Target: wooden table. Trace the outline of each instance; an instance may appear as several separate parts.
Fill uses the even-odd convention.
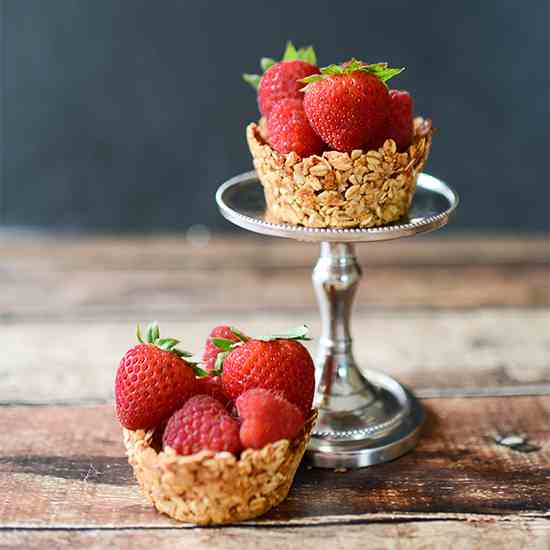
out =
[[[318,334],[317,310],[309,278],[318,248],[274,239],[213,239],[208,245],[184,238],[90,238],[44,237],[3,233],[0,238],[0,546],[11,548],[108,547],[197,548],[362,548],[550,548],[550,244],[544,239],[417,238],[409,241],[359,246],[359,254],[365,273],[353,323],[358,362],[387,371],[415,389],[429,413],[422,440],[415,451],[394,462],[357,471],[339,472],[301,468],[288,500],[258,521],[222,528],[182,526],[155,512],[140,495],[123,452],[120,430],[113,416],[112,383],[118,359],[133,342],[134,323],[158,319],[165,334],[183,336],[187,347],[199,351],[210,327],[228,321],[254,334],[283,329],[304,321]],[[530,443],[519,450],[496,444],[495,437],[522,434]]]

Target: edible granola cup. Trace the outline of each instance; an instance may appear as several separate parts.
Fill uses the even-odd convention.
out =
[[[131,431],[123,428],[124,440],[129,461],[144,494],[157,510],[179,521],[205,525],[234,523],[260,516],[285,499],[291,487],[296,471],[304,453],[317,417],[317,412],[313,410],[299,436],[292,441],[282,440],[267,445],[259,450],[248,449],[242,452],[239,458],[228,452],[217,452],[205,451],[189,456],[179,456],[171,449],[162,452],[155,442],[154,431]]]
[[[425,165],[430,149],[433,131],[431,121],[418,116],[414,121],[414,136],[411,144],[404,152],[398,152],[394,141],[388,138],[378,150],[354,150],[350,153],[331,151],[303,158],[295,153],[282,154],[272,149],[266,138],[264,121],[249,124],[246,131],[247,139],[257,173],[264,189],[269,221],[309,227],[363,228],[384,225],[398,220],[408,212],[416,187],[416,178]]]

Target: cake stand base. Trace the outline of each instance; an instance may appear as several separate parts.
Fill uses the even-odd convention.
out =
[[[316,383],[315,406],[319,411],[319,418],[313,433],[308,452],[309,459],[314,466],[335,469],[364,467],[394,459],[413,448],[417,441],[424,418],[422,406],[411,391],[389,376],[374,370],[358,368],[353,356],[350,326],[353,301],[362,275],[354,250],[354,243],[387,240],[410,236],[434,230],[446,224],[459,201],[456,193],[444,183],[426,174],[420,174],[417,181],[417,190],[407,217],[387,226],[361,229],[313,228],[270,223],[265,217],[265,202],[262,187],[253,171],[231,179],[218,189],[216,199],[222,213],[228,220],[245,229],[267,235],[321,243],[321,253],[313,272],[313,281],[319,305],[322,329],[316,362]]]
[[[408,389],[389,376],[377,371],[363,370],[364,374],[373,386],[377,396],[371,403],[352,413],[339,414],[320,407],[320,418],[311,440],[308,452],[308,459],[313,466],[325,468],[358,468],[389,461],[399,457],[413,448],[417,443],[424,418],[424,411],[419,401]]]

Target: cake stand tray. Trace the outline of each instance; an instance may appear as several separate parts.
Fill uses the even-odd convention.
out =
[[[319,304],[322,330],[316,360],[316,384],[315,405],[319,410],[319,419],[308,450],[308,456],[314,466],[330,468],[353,468],[367,466],[394,459],[413,448],[417,441],[424,416],[422,406],[411,391],[388,375],[374,370],[358,367],[353,356],[350,326],[352,305],[361,276],[361,270],[354,251],[354,243],[382,241],[411,236],[435,230],[445,225],[458,204],[458,195],[449,185],[427,174],[418,175],[416,192],[407,216],[390,225],[372,228],[311,228],[269,222],[266,218],[266,206],[262,187],[255,171],[236,176],[219,187],[215,198],[223,216],[235,225],[256,233],[321,244],[321,253],[313,272],[313,282]]]

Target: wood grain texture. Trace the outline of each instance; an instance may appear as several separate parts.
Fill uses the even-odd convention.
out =
[[[519,393],[550,393],[550,313],[542,310],[508,310],[483,309],[476,311],[422,311],[357,313],[354,318],[355,354],[359,364],[391,373],[426,396],[509,391]],[[135,323],[126,321],[54,322],[45,321],[7,322],[1,325],[2,345],[0,402],[56,402],[103,401],[111,398],[115,369],[121,356],[135,341]],[[183,312],[181,321],[160,321],[163,334],[181,338],[186,348],[199,354],[210,328],[222,321],[240,327],[250,334],[282,331],[304,321],[310,326],[312,336],[317,338],[320,329],[316,311],[304,311],[298,318],[279,312],[237,313],[231,316],[188,316]],[[317,344],[314,340],[308,345],[313,352]]]
[[[548,238],[442,238],[438,235],[356,248],[365,273],[354,317],[355,353],[360,364],[389,372],[415,388],[420,395],[441,397],[426,402],[429,420],[417,450],[393,463],[346,473],[301,468],[290,496],[281,506],[256,522],[222,529],[201,529],[180,525],[152,510],[140,495],[125,457],[112,406],[0,407],[0,548],[60,548],[84,545],[93,548],[183,547],[198,548],[403,548],[550,548],[550,248]],[[221,321],[229,321],[254,333],[283,329],[305,320],[318,333],[317,309],[309,277],[318,252],[317,246],[264,238],[213,238],[208,244],[189,237],[79,238],[0,232],[0,403],[77,403],[110,401],[115,362],[133,340],[134,323],[158,318],[166,334],[182,335],[188,348],[199,350],[210,327]],[[525,433],[541,450],[527,454],[496,445],[492,438],[496,434]],[[524,394],[541,396],[457,399],[444,396]]]
[[[258,525],[306,525],[395,518],[411,521],[442,515],[447,518],[463,519],[494,515],[505,517],[517,512],[528,517],[550,517],[550,397],[514,397],[510,398],[446,399],[427,401],[428,421],[419,445],[415,451],[396,461],[370,468],[342,473],[301,467],[289,497],[283,504],[258,520]],[[6,527],[59,527],[88,528],[96,526],[143,527],[175,525],[173,521],[156,513],[140,495],[123,453],[120,431],[110,406],[94,407],[0,407],[0,424],[9,428],[0,433],[0,492],[4,497],[0,504],[1,526]],[[541,448],[537,452],[523,453],[496,445],[491,438],[496,434],[524,433]]]
[[[500,521],[488,520],[480,522],[452,521],[409,522],[400,524],[370,523],[321,526],[267,528],[227,527],[222,529],[202,528],[181,530],[176,528],[150,529],[82,530],[44,530],[0,531],[0,548],[24,548],[30,550],[77,548],[86,548],[90,550],[152,548],[156,550],[172,550],[176,548],[239,550],[250,548],[265,550],[281,549],[320,550],[342,548],[348,550],[416,550],[432,548],[451,548],[455,550],[485,550],[490,547],[505,550],[515,550],[522,548],[541,550],[548,548],[550,541],[550,521],[525,518],[512,521]]]
[[[318,253],[317,246],[274,239],[216,239],[205,245],[197,246],[183,238],[145,239],[71,239],[4,237],[0,242],[1,267],[0,272],[0,319],[53,319],[66,320],[115,318],[132,319],[144,314],[180,319],[184,311],[186,315],[229,314],[267,310],[293,313],[299,310],[315,308],[315,297],[310,283],[311,271]],[[358,310],[422,308],[535,307],[550,305],[549,260],[548,241],[544,239],[501,241],[486,241],[421,238],[402,242],[358,246],[358,253],[365,272],[365,283],[361,288],[357,302]]]

